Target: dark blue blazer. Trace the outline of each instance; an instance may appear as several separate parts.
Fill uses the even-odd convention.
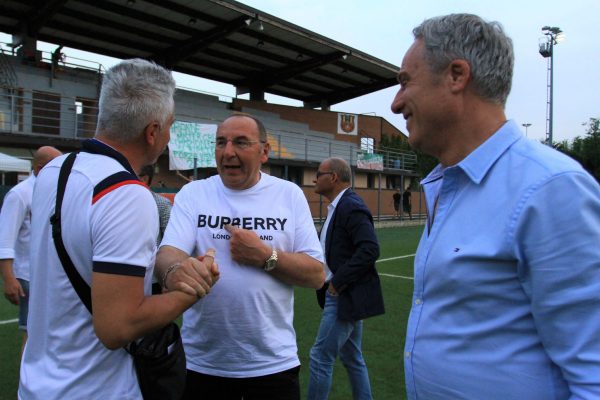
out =
[[[342,196],[335,209],[326,233],[325,256],[328,266],[334,275],[331,282],[339,294],[338,305],[338,318],[345,320],[359,320],[384,313],[384,302],[379,277],[375,267],[375,263],[379,256],[379,246],[374,227],[372,215],[362,199],[350,188]],[[324,301],[324,294],[326,286],[318,294],[319,302]]]

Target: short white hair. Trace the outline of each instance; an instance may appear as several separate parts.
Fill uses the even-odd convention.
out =
[[[109,69],[103,78],[99,104],[99,111],[96,135],[102,135],[119,142],[129,142],[139,137],[146,126],[154,121],[158,121],[163,126],[174,113],[174,104],[175,82],[170,71],[152,62],[141,59],[131,59],[123,61]]]

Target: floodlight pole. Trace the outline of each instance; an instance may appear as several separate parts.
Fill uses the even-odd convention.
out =
[[[526,133],[526,137],[528,137],[528,127],[529,127],[533,124],[529,123],[523,123],[522,125],[525,129]]]
[[[557,36],[563,31],[557,27],[544,26],[541,31],[548,37],[546,44],[540,44],[539,53],[545,58],[549,58],[548,62],[547,95],[547,119],[546,123],[547,127],[546,138],[546,145],[553,146],[553,48],[556,43],[557,45]]]

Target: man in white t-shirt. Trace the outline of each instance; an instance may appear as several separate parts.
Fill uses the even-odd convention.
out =
[[[50,161],[63,153],[52,146],[43,146],[36,151],[33,158],[32,175],[11,189],[5,196],[0,214],[0,272],[4,285],[4,296],[13,304],[19,306],[19,317],[18,326],[23,333],[22,350],[27,340],[27,322],[30,274],[29,269],[29,245],[31,214],[31,204],[33,189],[36,177],[41,169]]]
[[[235,114],[224,121],[217,129],[215,148],[218,175],[186,184],[177,195],[169,222],[157,258],[157,275],[168,273],[162,280],[167,291],[180,280],[179,260],[215,247],[221,278],[209,296],[199,301],[185,313],[182,331],[187,359],[188,374],[185,399],[297,400],[300,396],[298,376],[299,364],[293,320],[293,285],[320,289],[324,282],[323,255],[306,199],[300,188],[294,184],[260,172],[261,165],[267,161],[270,149],[265,128],[259,120],[247,114]]]
[[[150,297],[150,286],[155,255],[158,218],[156,205],[148,189],[136,176],[142,166],[154,163],[169,141],[171,125],[174,119],[174,98],[175,83],[170,72],[155,64],[141,59],[125,60],[111,68],[103,78],[95,138],[84,142],[81,151],[77,156],[67,182],[62,207],[62,237],[65,248],[80,276],[91,289],[92,316],[76,293],[58,257],[51,234],[50,218],[54,213],[59,172],[66,157],[59,157],[48,164],[38,176],[33,195],[31,233],[31,286],[29,334],[21,366],[19,399],[63,400],[68,399],[142,399],[131,356],[122,348],[129,343],[169,323],[208,292],[218,272],[212,262],[184,259],[181,276],[187,273],[174,292]]]

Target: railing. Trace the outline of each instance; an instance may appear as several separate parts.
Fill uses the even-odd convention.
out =
[[[82,69],[102,74],[105,72],[105,68],[102,64],[95,61],[74,57],[60,52],[60,58],[58,53],[55,57],[57,66],[55,67],[73,69]],[[53,52],[41,50],[36,50],[35,61],[49,64],[53,64]],[[15,47],[10,43],[4,42],[0,42],[0,51],[6,55],[15,56],[19,54],[19,46]]]
[[[331,140],[325,138],[306,136],[299,132],[295,132],[280,130],[272,130],[268,129],[269,133],[272,150],[270,154],[271,158],[310,162],[319,162],[326,158],[333,157],[339,157],[344,159],[355,166],[357,158],[357,153],[360,151],[354,143]]]
[[[16,134],[30,134],[44,136],[56,136],[64,138],[79,139],[92,137],[95,131],[98,111],[96,99],[62,96],[57,93],[0,87],[0,132]],[[297,132],[278,130],[269,130],[269,140],[272,147],[271,158],[308,162],[319,162],[326,158],[333,157],[343,158],[352,165],[356,165],[359,155],[364,152],[354,143],[329,139]],[[412,152],[376,151],[373,153],[382,155],[384,168],[390,170],[416,171],[416,156]]]
[[[417,165],[417,157],[415,153],[409,151],[387,150],[379,149],[374,151],[375,154],[379,154],[383,156],[384,164],[384,168],[389,169],[408,171],[412,172],[416,171]]]
[[[8,86],[8,87],[17,85],[17,76],[15,72],[13,67],[10,62],[7,54],[9,54],[5,49],[0,46],[0,85]]]
[[[106,71],[105,67],[100,63],[92,61],[71,56],[62,55],[59,59],[57,59],[56,67],[60,68],[75,69],[81,69],[90,71],[99,74],[104,74]],[[52,53],[44,51],[42,51],[42,61],[52,64],[53,59]]]
[[[17,88],[0,88],[0,132],[18,134],[33,134],[43,136],[57,136],[69,138],[85,138],[92,137],[95,131],[97,119],[97,100],[93,99],[68,97],[53,93],[41,91],[35,91]]]
[[[385,148],[377,148],[373,146],[375,139],[363,131],[361,131],[360,135],[367,140],[366,146],[362,145],[363,149],[367,148],[369,153],[377,154],[383,156],[383,165],[384,169],[399,170],[412,172],[416,171],[417,165],[417,157],[415,153],[411,151],[407,151]],[[362,113],[365,114],[372,114],[370,113]]]

